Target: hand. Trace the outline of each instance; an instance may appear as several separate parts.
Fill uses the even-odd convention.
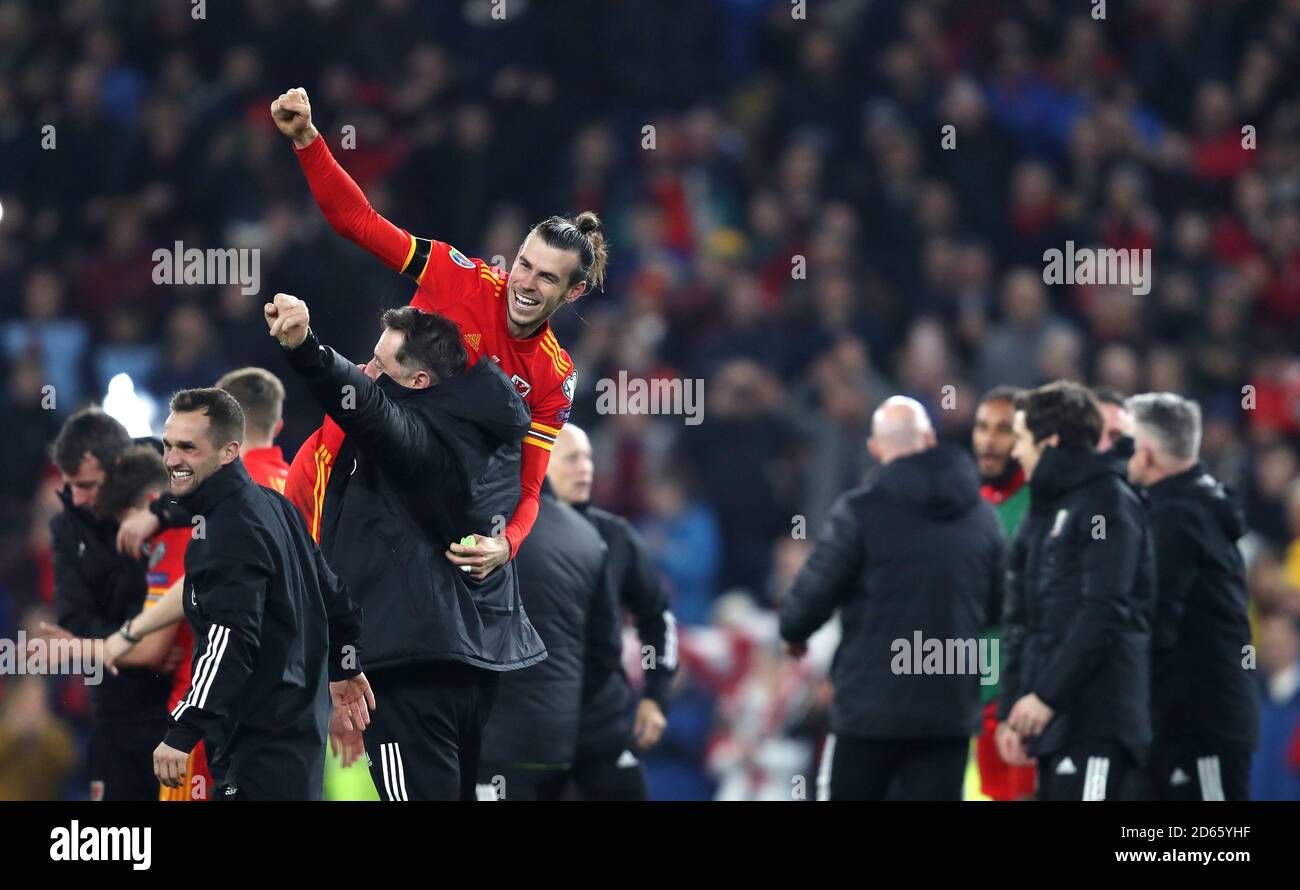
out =
[[[332,724],[330,735],[331,752],[341,758],[341,764],[345,769],[356,762],[365,752],[363,733],[359,731],[336,730]]]
[[[300,86],[283,93],[271,103],[271,113],[277,128],[285,135],[291,138],[296,148],[301,149],[307,147],[319,135],[311,120],[311,108],[306,91]]]
[[[646,750],[658,743],[667,725],[667,720],[659,706],[655,701],[644,697],[638,705],[635,718],[633,734],[637,745],[641,750]]]
[[[363,731],[370,723],[369,711],[377,709],[374,695],[366,676],[362,673],[348,680],[329,683],[331,701],[334,707],[330,725],[341,731]]]
[[[1033,693],[1029,693],[1015,703],[1006,721],[1011,728],[1024,737],[1032,737],[1040,735],[1054,715],[1053,709],[1046,705]]]
[[[1004,721],[997,725],[995,732],[995,745],[1001,759],[1008,765],[1022,767],[1033,765],[1036,761],[1032,758],[1028,757],[1022,737],[1017,733]]]
[[[96,657],[102,658],[105,665],[113,675],[117,676],[117,671],[110,658],[110,648],[105,640],[90,638],[80,638],[60,626],[46,622],[41,622],[40,629],[47,641],[66,641],[79,643],[81,665],[91,665]],[[33,639],[29,639],[28,643],[29,649],[37,642]],[[113,635],[121,640],[120,635]],[[117,653],[116,657],[120,657],[121,653]]]
[[[456,566],[470,566],[470,576],[476,580],[481,581],[492,571],[509,560],[510,554],[510,543],[504,536],[490,537],[474,533],[476,544],[472,546],[466,546],[459,543],[452,543],[444,555]]]
[[[782,641],[783,649],[787,655],[797,659],[803,657],[807,651],[806,641],[796,642]]]
[[[140,556],[143,543],[159,531],[160,525],[159,518],[146,508],[133,508],[119,524],[116,544],[118,552],[129,557],[136,558]]]
[[[295,349],[305,341],[310,327],[310,317],[307,303],[289,294],[277,293],[272,302],[264,305],[264,316],[271,336],[275,337],[282,347],[289,349]]]
[[[189,753],[172,748],[164,742],[159,744],[153,753],[153,761],[155,774],[161,784],[170,788],[181,788],[185,777]]]

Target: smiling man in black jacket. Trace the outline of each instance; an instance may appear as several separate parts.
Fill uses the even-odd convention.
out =
[[[312,335],[307,305],[295,297],[279,293],[264,309],[270,329],[322,407],[347,434],[322,497],[320,536],[322,550],[368,616],[361,641],[378,706],[364,740],[375,785],[386,800],[474,799],[482,732],[492,708],[500,672],[521,669],[546,658],[546,649],[526,616],[513,563],[507,563],[478,582],[443,557],[449,545],[469,533],[487,538],[504,526],[519,496],[520,446],[530,415],[512,382],[486,357],[469,368],[458,328],[445,317],[409,307],[384,312],[382,334],[363,372]]]
[[[936,445],[934,431],[921,404],[898,395],[887,400],[874,414],[869,449],[882,466],[865,484],[842,495],[830,510],[828,527],[780,605],[780,633],[792,653],[802,655],[808,638],[839,609],[843,634],[831,671],[832,691],[831,734],[824,749],[818,793],[820,799],[903,799],[960,800],[970,738],[980,729],[980,683],[996,683],[996,660],[978,638],[995,620],[1002,593],[1003,545],[1001,527],[993,508],[980,497],[976,465],[964,450]]]
[[[1113,800],[1129,772],[1145,763],[1150,742],[1149,685],[1150,617],[1154,593],[1154,560],[1150,530],[1140,496],[1129,486],[1118,463],[1094,450],[1104,424],[1093,395],[1077,384],[1061,381],[1021,394],[1016,401],[1014,456],[1023,467],[1031,489],[1030,511],[1013,542],[1003,653],[1003,691],[999,703],[998,748],[1006,762],[1022,766],[1037,757],[1039,800]]]
[[[1236,543],[1246,530],[1240,509],[1199,461],[1201,422],[1199,405],[1172,393],[1148,393],[1128,399],[1127,407],[1135,422],[1135,447],[1128,469],[1131,482],[1146,487],[1156,550],[1157,595],[1152,627],[1152,714],[1154,738],[1148,775],[1157,798],[1184,800],[1248,800],[1250,760],[1258,741],[1259,705],[1243,662],[1250,640],[1244,562]]]
[[[357,645],[362,616],[312,541],[305,523],[288,499],[253,482],[239,456],[245,421],[238,401],[216,388],[179,391],[172,399],[164,434],[164,456],[172,493],[193,518],[194,532],[186,549],[183,609],[195,637],[191,688],[171,712],[168,732],[153,754],[158,781],[175,788],[184,780],[189,753],[201,738],[206,742],[216,789],[213,800],[315,800],[321,797],[331,696],[361,719],[373,701],[360,666]],[[134,643],[129,620],[119,632]]]

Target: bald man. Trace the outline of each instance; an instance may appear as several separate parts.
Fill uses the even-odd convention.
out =
[[[677,664],[676,622],[669,607],[669,596],[641,537],[626,519],[590,504],[594,472],[592,448],[585,431],[569,422],[557,435],[547,472],[547,483],[557,498],[585,516],[609,548],[609,584],[603,592],[605,607],[589,609],[583,679],[582,713],[572,778],[579,794],[587,800],[644,800],[648,797],[641,755],[657,743],[666,727],[671,683]],[[625,615],[632,616],[642,648],[642,690],[634,691],[622,663],[622,629]]]
[[[997,661],[992,642],[979,639],[996,620],[1002,597],[1003,538],[994,509],[981,498],[975,463],[963,449],[936,445],[934,429],[922,405],[899,395],[885,401],[874,413],[868,449],[880,465],[862,486],[844,493],[832,506],[824,533],[780,606],[780,632],[791,654],[803,655],[807,639],[839,610],[843,637],[831,671],[833,691],[831,725],[818,776],[818,799],[861,800],[960,800],[970,738],[979,732],[981,685],[996,683]]]

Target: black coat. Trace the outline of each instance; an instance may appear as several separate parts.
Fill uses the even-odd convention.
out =
[[[148,590],[145,560],[119,554],[116,548],[117,522],[96,519],[90,512],[73,506],[68,486],[59,494],[64,509],[51,518],[54,579],[54,606],[58,624],[79,637],[106,638],[143,609]],[[127,668],[115,676],[105,671],[100,685],[92,687],[91,701],[97,718],[156,722],[163,729],[172,678],[144,667]]]
[[[296,508],[284,496],[254,483],[238,458],[215,473],[179,503],[200,521],[185,552],[184,610],[195,637],[191,689],[172,711],[167,745],[188,752],[202,736],[206,741],[215,780],[235,784],[248,799],[320,799],[330,702],[327,683],[357,674],[362,668],[357,647],[362,615],[325,561]]]
[[[362,641],[369,669],[423,661],[454,661],[501,672],[528,666],[546,657],[546,649],[525,613],[513,560],[495,570],[479,583],[444,557],[449,544],[471,533],[490,535],[504,528],[519,498],[520,447],[530,416],[514,386],[494,363],[484,358],[461,374],[426,389],[408,389],[386,376],[372,382],[356,366],[310,336],[299,348],[285,352],[321,405],[346,433],[323,496],[320,547],[367,615]]]
[[[941,446],[892,461],[875,472],[866,484],[843,495],[831,507],[827,529],[780,604],[780,628],[783,639],[801,644],[839,608],[843,635],[832,666],[832,731],[840,735],[881,738],[951,738],[972,735],[979,729],[981,664],[991,670],[997,659],[979,660],[978,638],[995,620],[1002,593],[1004,543],[996,512],[980,497],[978,476],[971,457],[960,449]],[[923,651],[928,641],[952,642],[954,659],[947,674],[918,669],[917,634]],[[955,662],[959,640],[963,662]]]
[[[1152,698],[1153,732],[1157,743],[1181,740],[1197,742],[1208,751],[1253,751],[1258,744],[1259,706],[1244,659],[1251,640],[1243,559],[1236,543],[1246,530],[1241,512],[1217,481],[1200,465],[1159,482],[1147,489],[1156,553],[1157,585],[1156,607],[1152,625]]]
[[[1040,737],[1028,741],[1030,755],[1048,755],[1081,738],[1114,740],[1143,763],[1150,745],[1150,619],[1154,601],[1155,569],[1152,535],[1143,503],[1125,479],[1121,463],[1091,450],[1047,447],[1030,479],[1031,505],[1013,543],[1003,645],[1003,686],[997,714],[1004,719],[1019,698],[1032,692],[1056,712]]]
[[[591,608],[587,633],[583,691],[583,706],[579,742],[580,752],[594,756],[617,755],[631,744],[637,698],[625,672],[622,659],[624,614],[631,614],[642,646],[643,696],[656,702],[666,715],[669,710],[672,680],[677,666],[678,646],[675,620],[669,607],[669,593],[657,574],[643,539],[625,518],[587,504],[575,507],[595,528],[609,549],[609,583],[603,591],[605,601],[600,608]]]
[[[538,520],[515,559],[523,600],[531,621],[547,647],[547,660],[528,669],[504,674],[499,681],[496,700],[484,732],[480,758],[485,764],[546,764],[555,767],[571,764],[575,755],[582,702],[583,667],[589,611],[605,605],[607,547],[591,525],[578,513],[545,491],[540,498]]]

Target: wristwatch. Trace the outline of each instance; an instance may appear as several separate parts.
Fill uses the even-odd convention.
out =
[[[126,620],[118,631],[123,636],[126,641],[132,644],[137,644],[141,641],[141,637],[132,636],[130,633],[130,619]]]

